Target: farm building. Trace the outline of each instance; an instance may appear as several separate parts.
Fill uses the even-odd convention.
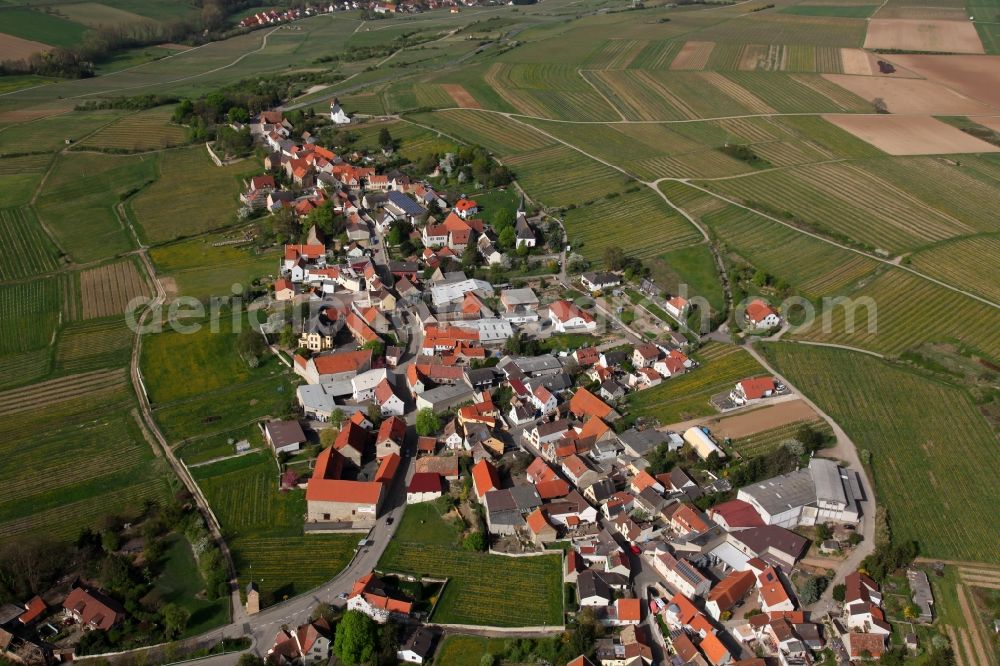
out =
[[[703,460],[708,458],[712,453],[716,453],[721,459],[727,456],[703,429],[696,427],[691,427],[686,430],[683,436],[685,442],[691,446]]]
[[[439,474],[431,472],[414,473],[407,488],[407,503],[412,504],[435,500],[442,496],[442,479]]]
[[[285,453],[293,453],[299,450],[307,440],[305,435],[298,421],[269,421],[263,428],[265,438],[276,454]]]
[[[306,495],[307,505],[307,522],[312,523],[351,523],[354,527],[374,525],[384,494],[384,484],[374,481],[362,481],[342,479],[341,475],[345,462],[345,457],[331,447],[321,452],[316,461],[314,472],[307,485]]]
[[[859,501],[863,499],[863,494],[857,473],[843,468],[830,459],[813,458],[807,468],[752,484],[739,490],[737,498],[751,504],[766,524],[790,528],[802,525],[810,526],[820,522],[857,523],[860,516]]]

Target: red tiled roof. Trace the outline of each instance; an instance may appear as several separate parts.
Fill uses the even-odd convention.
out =
[[[747,399],[756,399],[764,397],[767,392],[773,392],[775,389],[775,382],[773,377],[758,377],[740,380],[740,385]]]
[[[712,588],[707,598],[710,602],[714,600],[718,604],[720,611],[731,610],[755,585],[755,576],[751,570],[734,571]]]
[[[357,372],[362,368],[370,365],[372,353],[370,349],[350,352],[341,352],[313,357],[313,362],[319,375],[338,374],[351,371]]]
[[[752,323],[756,323],[762,321],[772,314],[777,315],[777,311],[762,300],[756,299],[749,304],[746,309],[746,315],[748,320]]]
[[[461,199],[455,203],[455,209],[461,211],[466,211],[477,207],[477,203],[473,200],[465,199]]]
[[[553,529],[547,518],[540,508],[536,508],[526,519],[527,524],[533,534],[537,535],[547,529]]]
[[[483,459],[473,467],[472,473],[477,496],[481,498],[485,496],[486,492],[492,490],[499,489],[500,485],[499,477],[496,469],[488,460]]]
[[[380,443],[388,439],[400,445],[402,444],[406,431],[406,422],[402,419],[396,416],[391,416],[382,422],[377,437],[377,443]]]
[[[710,663],[717,666],[730,658],[730,653],[715,634],[710,632],[700,641],[700,646],[705,655]]]
[[[604,419],[613,411],[611,407],[605,403],[587,389],[580,387],[570,400],[569,405],[570,411],[579,418],[589,416]]]
[[[584,311],[574,304],[565,300],[558,300],[549,305],[549,311],[551,316],[561,322],[565,322],[577,317],[581,318],[586,323],[594,322],[594,318],[588,313]]]
[[[124,615],[121,611],[110,606],[111,601],[100,598],[83,587],[75,587],[63,602],[63,607],[76,613],[80,616],[82,624],[92,625],[101,630],[111,629]]]
[[[34,596],[26,605],[26,610],[18,618],[21,623],[25,625],[32,623],[36,620],[46,611],[47,607],[46,603],[38,596]]]
[[[764,525],[764,521],[756,510],[747,502],[737,499],[725,502],[712,507],[709,511],[710,517],[720,516],[729,527],[758,527]]]
[[[555,478],[554,479],[537,483],[535,487],[541,499],[546,500],[564,497],[570,492],[570,486],[564,479]]]
[[[417,472],[413,474],[407,490],[410,493],[440,492],[442,489],[442,478],[440,474],[432,472]]]
[[[636,598],[621,598],[616,601],[618,619],[621,621],[633,622],[637,622],[641,621],[641,600]]]
[[[334,444],[334,448],[339,451],[347,447],[351,447],[363,455],[369,443],[369,433],[363,428],[352,421],[348,421],[342,428],[338,434]]]
[[[387,483],[391,482],[399,466],[401,460],[398,454],[393,453],[382,458],[378,469],[374,478],[374,482]]]

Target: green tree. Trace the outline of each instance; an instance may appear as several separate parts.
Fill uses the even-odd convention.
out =
[[[251,653],[243,653],[237,662],[237,666],[264,666],[264,660],[260,657]]]
[[[498,242],[501,248],[508,249],[515,247],[516,243],[516,232],[514,227],[509,226],[498,232]]]
[[[164,633],[169,638],[175,638],[184,632],[190,619],[190,611],[187,609],[174,603],[168,603],[161,609],[161,613],[164,624]]]
[[[416,416],[415,427],[419,436],[431,436],[440,431],[441,427],[440,420],[430,407],[419,410]]]
[[[390,149],[394,147],[394,140],[388,128],[384,126],[379,130],[378,141],[380,147],[386,150]]]
[[[617,246],[612,246],[605,249],[603,257],[604,265],[607,270],[621,270],[624,266],[626,262],[626,258],[623,249]]]
[[[120,548],[120,537],[117,531],[112,529],[108,529],[101,533],[101,544],[105,552],[112,553],[116,551]]]
[[[236,349],[239,355],[252,367],[256,367],[259,362],[260,358],[266,351],[267,347],[263,336],[257,331],[253,330],[252,326],[247,326],[242,328],[237,337]]]
[[[385,346],[384,342],[380,339],[376,339],[363,344],[362,349],[367,350],[372,350],[372,357],[379,357],[383,355]]]
[[[487,549],[487,541],[483,532],[477,531],[471,533],[465,537],[462,544],[464,549],[469,551],[482,552]]]
[[[834,600],[839,602],[843,602],[846,596],[846,586],[843,584],[835,585],[832,591],[832,596]]]
[[[331,414],[330,420],[331,424],[335,427],[339,429],[345,420],[346,416],[344,412],[339,408],[336,408]]]
[[[493,227],[498,234],[505,229],[513,229],[516,220],[515,213],[509,209],[502,209],[494,215]]]
[[[334,652],[340,661],[349,666],[371,663],[374,659],[378,637],[377,626],[375,622],[365,615],[357,611],[348,611],[337,625],[334,643]]]

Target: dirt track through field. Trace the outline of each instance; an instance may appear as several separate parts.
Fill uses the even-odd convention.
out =
[[[966,624],[969,629],[974,650],[975,656],[981,666],[990,666],[990,661],[980,629],[979,621],[972,609],[968,600],[965,586],[958,584],[956,588],[958,598]]]
[[[946,630],[950,641],[953,647],[956,666],[977,666],[974,664],[967,664],[965,656],[967,654],[971,655],[971,648],[968,643],[968,637],[965,632],[950,625],[946,625]]]

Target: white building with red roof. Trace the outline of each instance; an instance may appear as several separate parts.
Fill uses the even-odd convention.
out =
[[[774,308],[761,299],[755,299],[746,307],[745,314],[746,321],[749,326],[755,329],[761,330],[773,328],[779,326],[781,322],[780,316]]]
[[[733,402],[738,405],[745,405],[751,401],[773,396],[777,389],[776,383],[773,377],[757,377],[744,379],[737,383],[731,392],[730,397]]]
[[[549,315],[555,330],[561,333],[576,331],[584,331],[591,332],[596,330],[597,323],[593,316],[584,311],[574,304],[565,300],[558,300],[549,305]]]

